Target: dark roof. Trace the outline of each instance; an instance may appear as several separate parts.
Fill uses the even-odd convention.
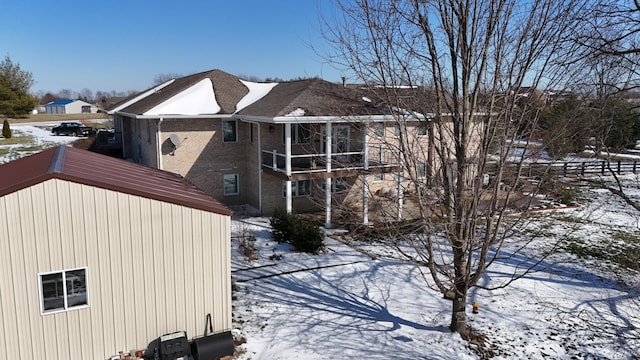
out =
[[[212,198],[180,175],[147,167],[104,155],[63,145],[1,165],[0,166],[0,197],[53,178],[59,179],[143,197],[225,215],[232,215],[231,210]]]
[[[247,115],[271,117],[285,116],[297,109],[304,109],[304,116],[346,116],[369,115],[383,115],[388,113],[385,108],[376,106],[372,103],[363,99],[364,94],[357,89],[349,88],[317,78],[279,83],[264,97],[238,112],[239,115]]]
[[[194,85],[204,79],[208,78],[212,81],[217,104],[221,107],[220,114],[233,114],[236,110],[236,105],[250,90],[240,82],[240,78],[217,69],[191,75],[176,79],[170,84],[162,88],[158,91],[118,111],[132,114],[141,115],[147,111]],[[152,88],[146,90],[140,93],[143,93],[157,87],[157,85]],[[114,108],[125,101],[123,101],[111,107]]]

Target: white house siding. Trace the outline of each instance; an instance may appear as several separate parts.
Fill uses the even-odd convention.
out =
[[[74,101],[74,102],[67,104],[65,108],[65,112],[68,114],[79,114],[83,113],[82,108],[84,106],[89,106],[90,108],[90,112],[88,113],[93,113],[97,112],[97,108],[89,103],[79,100]]]
[[[216,331],[231,328],[230,263],[230,217],[57,179],[53,179],[0,197],[0,313],[0,346],[11,358],[58,359],[102,359],[121,350],[142,349],[150,342],[162,334],[183,330],[191,337],[203,334],[205,314],[211,313]],[[87,266],[89,307],[41,316],[38,273],[64,270]]]

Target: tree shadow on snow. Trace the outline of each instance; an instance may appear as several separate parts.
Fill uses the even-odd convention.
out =
[[[258,298],[279,310],[270,316],[270,321],[281,326],[283,319],[298,329],[296,338],[284,340],[295,343],[318,342],[318,349],[324,346],[323,353],[336,355],[352,353],[369,358],[388,358],[391,353],[396,358],[424,358],[428,352],[422,347],[424,338],[415,343],[414,338],[451,333],[445,326],[430,326],[420,322],[422,314],[415,314],[415,319],[404,316],[394,315],[389,309],[387,301],[396,302],[396,307],[403,308],[402,304],[398,305],[398,298],[405,302],[401,295],[391,293],[402,291],[403,276],[408,278],[414,276],[392,268],[394,264],[375,261],[343,268],[345,272],[316,270],[306,272],[273,277],[254,282],[251,291],[259,293]],[[387,272],[383,282],[374,274],[382,269]],[[390,283],[389,274],[395,270],[398,276]],[[433,297],[432,293],[425,291],[416,297],[424,296]],[[426,304],[423,314],[442,309],[428,309]],[[428,358],[447,358],[443,355],[432,354]],[[421,309],[414,304],[407,304],[408,309]],[[420,299],[405,299],[410,302],[421,303]],[[415,287],[415,284],[407,283],[406,287]],[[362,339],[354,344],[353,339]]]

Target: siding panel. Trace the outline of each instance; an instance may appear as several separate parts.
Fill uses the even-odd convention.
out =
[[[228,225],[230,217],[54,179],[0,198],[0,337],[0,347],[20,358],[66,359],[70,356],[89,359],[99,359],[133,349],[142,349],[162,334],[184,329],[190,337],[202,335],[204,320],[207,313],[212,313],[216,330],[231,328],[230,299],[229,229],[219,229]],[[87,266],[89,307],[41,316],[38,273]],[[60,223],[70,223],[73,217],[76,227],[60,226]]]

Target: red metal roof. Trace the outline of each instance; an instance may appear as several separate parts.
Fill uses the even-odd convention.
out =
[[[231,215],[232,211],[211,197],[178,174],[155,169],[123,160],[92,152],[63,145],[45,151],[0,165],[0,197],[53,178],[61,179],[73,182],[166,202],[225,215]]]

